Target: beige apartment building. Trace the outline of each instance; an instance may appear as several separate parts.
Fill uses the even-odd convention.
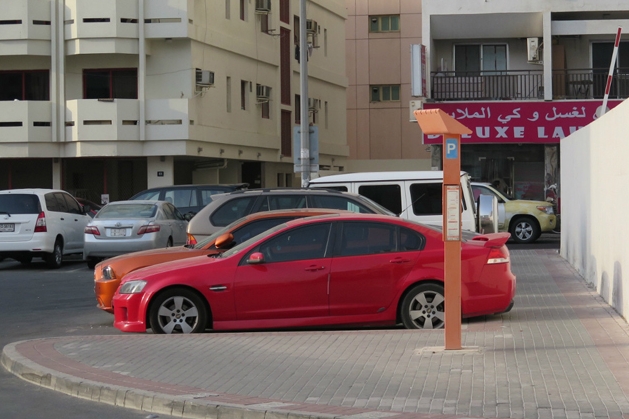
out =
[[[173,184],[249,182],[252,187],[300,185],[294,170],[293,128],[300,125],[299,0],[0,0],[0,166],[0,189],[29,187],[60,188],[96,201],[105,193],[113,200],[124,199],[148,187]],[[319,129],[319,163],[324,170],[344,165],[349,152],[346,141],[345,5],[343,0],[308,0],[307,9],[309,123]]]

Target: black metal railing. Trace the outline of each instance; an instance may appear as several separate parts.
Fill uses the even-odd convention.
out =
[[[431,74],[432,99],[440,101],[501,100],[528,100],[544,98],[544,77],[543,70],[520,70],[498,71],[468,72],[453,71],[443,72],[435,72]],[[592,68],[587,69],[553,70],[552,75],[552,97],[557,100],[564,99],[602,99],[605,92],[609,69]],[[615,70],[609,95],[609,99],[624,99],[629,97],[629,68],[620,68]]]

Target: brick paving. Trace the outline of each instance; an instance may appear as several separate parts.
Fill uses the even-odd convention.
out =
[[[5,346],[2,356],[4,368],[29,381],[75,396],[146,411],[184,417],[228,419],[273,419],[301,417],[376,419],[465,418],[629,418],[629,325],[553,250],[512,250],[512,268],[518,279],[516,305],[510,313],[464,321],[462,331],[463,351],[443,351],[444,331],[410,331],[395,328],[316,331],[221,333],[182,336],[130,335],[51,338],[18,342]]]

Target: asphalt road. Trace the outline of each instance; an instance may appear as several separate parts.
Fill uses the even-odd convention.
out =
[[[48,269],[44,263],[37,259],[27,268],[12,260],[0,261],[0,304],[4,328],[0,336],[0,347],[12,342],[46,337],[65,336],[120,334],[112,325],[113,316],[96,308],[93,293],[93,274],[81,260],[66,261],[61,269],[55,270]],[[144,412],[121,408],[67,396],[26,382],[0,368],[0,419],[48,419],[57,417],[67,419],[109,419],[172,418],[171,416],[150,414]],[[507,245],[510,249],[559,248],[560,234],[546,233],[535,244],[523,245],[509,241]]]
[[[58,336],[120,334],[112,325],[113,317],[96,308],[93,293],[93,274],[82,261],[67,262],[58,270],[48,269],[40,259],[35,259],[30,267],[25,267],[11,259],[0,262],[0,304],[4,328],[0,336],[0,347],[15,341]],[[174,418],[171,416],[150,414],[146,412],[117,407],[72,397],[25,382],[0,367],[0,419],[48,419],[53,418],[76,419],[109,419]]]

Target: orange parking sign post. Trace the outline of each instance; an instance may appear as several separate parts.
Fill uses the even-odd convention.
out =
[[[471,130],[460,123],[446,113],[439,109],[413,111],[415,117],[424,134],[429,135],[443,135],[443,196],[442,201],[444,249],[445,257],[444,263],[445,315],[445,350],[462,350],[461,341],[461,209],[460,156],[460,137],[464,134],[471,134]]]

